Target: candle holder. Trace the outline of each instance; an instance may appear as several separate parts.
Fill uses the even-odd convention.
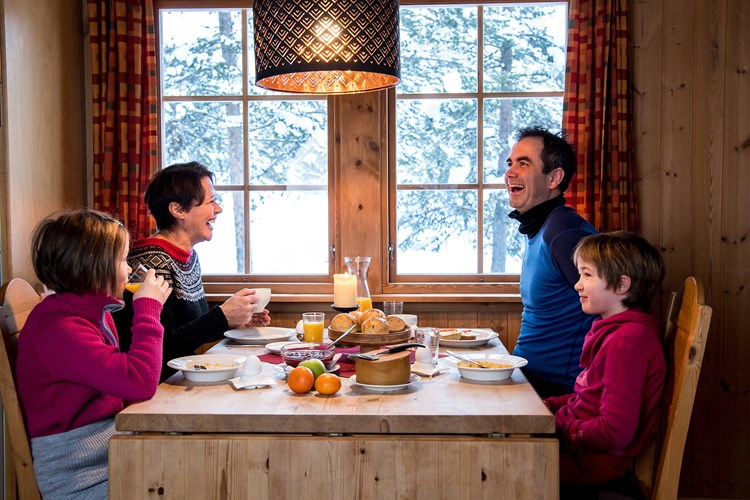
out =
[[[358,305],[350,306],[340,306],[332,305],[331,307],[332,309],[341,313],[346,313],[354,311],[358,309],[359,307]]]

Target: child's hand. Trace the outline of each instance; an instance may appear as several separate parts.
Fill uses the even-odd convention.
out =
[[[138,290],[134,295],[133,300],[144,297],[151,298],[158,301],[162,304],[164,304],[171,293],[172,289],[162,276],[156,276],[156,273],[154,269],[149,269],[144,281]]]

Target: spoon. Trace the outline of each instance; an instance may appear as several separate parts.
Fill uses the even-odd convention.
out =
[[[336,365],[337,361],[341,358],[342,354],[340,353],[336,353],[332,359],[326,367],[327,370],[332,370]]]
[[[329,350],[332,349],[335,345],[356,328],[356,324],[352,326],[334,341],[329,344],[324,350],[324,352]]]
[[[468,362],[472,364],[476,365],[481,368],[486,369],[486,367],[475,361],[467,357],[446,349],[446,353],[462,361]]]

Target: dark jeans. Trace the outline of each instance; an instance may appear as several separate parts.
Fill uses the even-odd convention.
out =
[[[557,383],[539,377],[526,370],[522,370],[525,376],[542,399],[554,396],[559,396],[572,393],[572,388],[567,387]]]

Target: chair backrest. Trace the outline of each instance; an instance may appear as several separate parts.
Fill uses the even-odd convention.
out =
[[[677,499],[678,488],[683,455],[696,391],[706,344],[712,311],[705,303],[703,286],[695,277],[687,277],[681,295],[672,294],[668,309],[665,330],[665,351],[667,356],[668,372],[664,398],[666,411],[654,447],[639,458],[636,464],[636,474],[651,500]],[[654,450],[659,456],[654,468]]]
[[[17,356],[17,347],[18,335],[31,311],[42,299],[28,282],[21,279],[13,279],[3,285],[0,291],[0,302],[2,306],[0,317],[0,329],[2,333],[2,342],[0,342],[0,394],[5,415],[7,432],[9,436],[13,468],[15,473],[18,496],[23,499],[41,499],[35,477],[28,435],[18,397],[15,376],[15,367]]]

